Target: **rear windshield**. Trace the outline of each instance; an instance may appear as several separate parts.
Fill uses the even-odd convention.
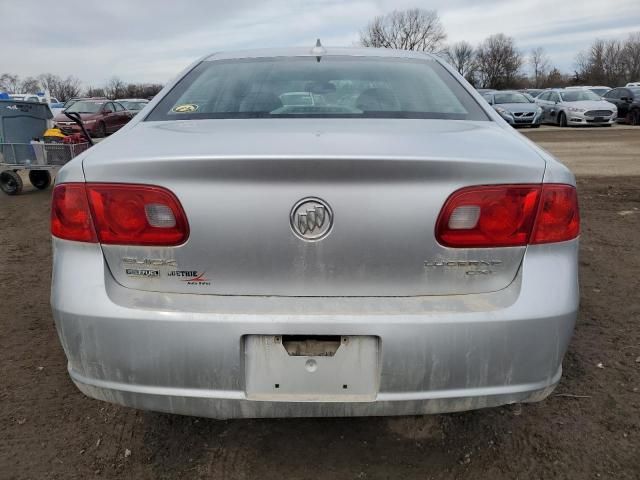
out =
[[[209,61],[202,62],[182,79],[159,103],[146,120],[208,119],[213,118],[268,118],[287,117],[318,118],[427,118],[465,120],[488,120],[487,116],[473,98],[448,71],[434,60],[331,56],[317,61],[315,57],[287,57]]]

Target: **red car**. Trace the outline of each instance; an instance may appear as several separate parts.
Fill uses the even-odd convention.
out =
[[[110,133],[114,133],[127,123],[134,116],[119,103],[108,100],[79,100],[74,103],[64,111],[78,113],[81,117],[85,128],[92,137],[103,137]],[[65,134],[81,133],[81,129],[62,112],[55,117],[54,121],[57,127]]]

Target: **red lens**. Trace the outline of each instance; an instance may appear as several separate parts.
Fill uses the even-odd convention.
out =
[[[480,248],[493,247],[520,246],[527,244],[534,222],[540,190],[540,185],[497,185],[464,188],[451,195],[442,210],[436,226],[436,238],[442,244],[449,247]],[[479,211],[479,215],[466,223],[459,221],[458,212],[463,211],[463,206],[469,211]]]
[[[69,240],[95,243],[97,240],[91,217],[85,186],[83,183],[68,183],[56,186],[53,192],[51,214],[51,234],[59,238]]]
[[[578,203],[576,190],[573,186],[557,184],[549,184],[543,186],[540,205],[534,230],[531,241],[532,244],[537,244],[566,241],[575,238],[579,235],[580,227],[580,223]]]
[[[186,216],[177,198],[169,191],[160,187],[144,185],[87,183],[87,192],[98,239],[102,244],[165,246],[174,246],[184,243],[188,237],[189,231]],[[162,211],[164,224],[156,222],[150,223],[149,212]]]

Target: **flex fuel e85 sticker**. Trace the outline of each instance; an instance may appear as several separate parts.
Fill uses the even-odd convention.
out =
[[[173,107],[171,111],[175,113],[192,113],[196,112],[199,108],[199,105],[195,104],[182,104],[174,107]]]

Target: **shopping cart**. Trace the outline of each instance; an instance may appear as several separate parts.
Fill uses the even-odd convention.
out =
[[[56,170],[90,147],[90,143],[50,143],[34,141],[30,143],[0,143],[0,190],[9,195],[17,195],[22,191],[23,183],[18,171],[23,170],[28,171],[28,177],[33,186],[38,189],[46,189],[51,183],[51,172]]]

